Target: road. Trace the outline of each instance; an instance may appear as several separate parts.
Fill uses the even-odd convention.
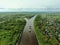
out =
[[[20,45],[38,45],[38,40],[37,42],[36,36],[34,30],[34,20],[36,16],[33,17],[27,21],[26,25],[23,32],[20,43]]]

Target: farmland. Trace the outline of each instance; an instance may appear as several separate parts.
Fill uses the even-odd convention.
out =
[[[60,15],[56,14],[58,15],[54,14],[45,14],[43,15],[37,15],[37,16],[34,22],[35,32],[37,39],[39,43],[39,45],[60,45]]]

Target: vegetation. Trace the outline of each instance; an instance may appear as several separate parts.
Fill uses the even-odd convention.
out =
[[[60,45],[60,15],[55,15],[47,14],[45,15],[38,15],[35,20],[34,24],[35,28],[35,32],[37,37],[37,39],[39,43],[39,45]]]
[[[26,23],[26,22],[23,17],[24,16],[18,15],[7,15],[9,16],[5,16],[1,18],[0,19],[0,45],[15,45],[18,41],[22,34],[24,27]]]

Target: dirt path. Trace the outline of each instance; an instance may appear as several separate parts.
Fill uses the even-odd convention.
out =
[[[35,23],[33,23],[36,16],[34,16],[34,17],[28,20],[24,29],[20,43],[20,45],[38,45],[38,44],[34,31],[34,25],[33,24]]]

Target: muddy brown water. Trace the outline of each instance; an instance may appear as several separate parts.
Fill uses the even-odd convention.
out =
[[[34,17],[28,20],[25,27],[22,35],[21,40],[19,45],[38,45],[38,43],[34,30],[34,20],[36,16],[34,16]]]

